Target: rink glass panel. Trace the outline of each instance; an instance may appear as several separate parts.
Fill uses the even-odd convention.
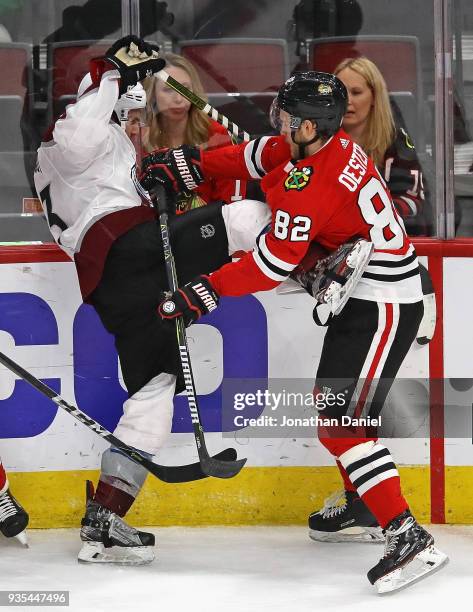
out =
[[[272,0],[240,0],[238,4],[213,0],[174,0],[167,4],[150,0],[10,0],[0,5],[2,81],[0,85],[0,242],[51,241],[49,231],[38,209],[32,184],[35,153],[44,131],[73,98],[88,53],[95,53],[123,34],[134,33],[159,43],[164,50],[184,53],[196,62],[211,103],[252,135],[271,133],[266,111],[281,82],[294,70],[308,68],[313,47],[320,40],[371,40],[391,86],[391,92],[423,163],[433,215],[433,236],[453,238],[448,221],[456,203],[457,235],[472,236],[472,223],[468,221],[468,204],[473,200],[470,167],[473,113],[473,100],[470,39],[473,31],[473,7],[468,0],[397,0],[320,1]],[[202,484],[202,504],[208,498],[207,515],[199,517],[202,523],[215,521],[215,500],[219,500],[222,519],[231,522],[301,522],[338,483],[327,453],[313,440],[310,447],[287,440],[284,447],[268,445],[265,450],[240,440],[251,465],[241,476],[242,490],[236,479],[230,483],[234,497],[230,499],[227,482],[224,496],[217,481]],[[24,302],[30,300],[44,318],[43,299],[57,318],[57,338],[48,342],[42,337],[27,350],[13,340],[15,330],[39,333],[35,317],[21,317],[21,308],[4,318],[3,348],[21,361],[41,377],[54,377],[67,397],[98,393],[92,382],[74,374],[74,366],[81,366],[78,348],[91,351],[79,331],[88,322],[78,291],[72,264],[48,253],[46,258],[9,260],[30,262],[30,266],[2,265],[1,287]],[[43,415],[51,420],[57,446],[46,436],[20,433],[0,442],[19,495],[32,490],[44,509],[41,526],[77,524],[82,507],[84,470],[95,476],[101,449],[87,429],[78,435],[71,454],[69,415]],[[311,304],[299,304],[294,296],[278,296],[270,292],[258,296],[265,310],[268,338],[268,370],[285,375],[310,377],[322,343],[322,331],[310,322]],[[446,282],[446,376],[470,378],[468,350],[457,351],[457,340],[471,333],[459,327],[471,311],[473,295],[465,296],[464,279],[472,277],[470,260],[460,269],[456,259],[446,266]],[[405,485],[414,510],[423,520],[429,516],[430,502],[424,493],[429,484],[429,450],[426,442],[404,440],[393,450],[403,463],[414,465],[411,479]],[[221,381],[208,376],[221,374],[223,331],[205,324],[192,327],[196,341],[201,332],[206,342],[193,344],[206,355],[199,362],[203,378],[215,385],[198,391],[210,396]],[[195,523],[195,497],[180,492],[188,505],[166,492],[168,524],[181,520]],[[458,482],[458,469],[473,465],[470,442],[447,447],[447,475]],[[414,369],[416,377],[428,378],[428,348],[415,347],[405,364],[406,375]],[[88,374],[102,383],[109,381],[120,391],[117,364],[109,350],[105,363],[113,375],[101,376],[95,365]],[[159,484],[151,479],[142,507],[152,514]],[[167,463],[182,463],[189,458],[179,454],[188,447],[175,444],[168,449]],[[76,502],[73,516],[62,492],[71,474],[76,474],[71,495]],[[293,505],[273,509],[274,487],[279,481],[280,499],[289,498]],[[52,487],[62,499],[51,501],[51,491],[44,488],[52,474],[65,480]],[[448,519],[472,521],[470,502]],[[8,377],[2,400],[14,400],[14,381]],[[214,449],[220,446],[220,431],[210,430],[208,438]],[[297,328],[300,337],[287,340],[281,331]],[[29,286],[24,284],[24,270],[38,272]],[[448,190],[448,178],[455,171],[455,199]],[[312,498],[300,485],[312,477]],[[40,453],[23,452],[28,444],[39,445]],[[106,347],[103,342],[94,355],[102,359]],[[61,516],[49,516],[51,506],[60,508]],[[144,520],[154,524],[158,517],[149,513]],[[76,61],[75,49],[81,49],[82,65]],[[455,156],[446,144],[450,137],[455,146]],[[12,421],[17,407],[29,403],[19,401],[12,408]],[[248,507],[248,490],[256,503]],[[262,197],[253,184],[251,196]],[[182,517],[176,517],[174,508],[182,508]],[[453,85],[443,77],[453,74]],[[308,343],[308,331],[317,338]],[[74,345],[75,334],[83,345]],[[205,487],[214,487],[212,498]],[[88,337],[101,339],[96,332]]]
[[[455,222],[456,236],[463,237],[473,237],[473,231],[473,4],[467,0],[455,0],[452,15],[453,98],[453,129],[454,151],[453,160],[454,170]]]
[[[198,0],[182,0],[167,4],[149,0],[12,0],[0,6],[0,60],[2,64],[2,82],[0,86],[0,242],[50,241],[50,235],[41,212],[32,181],[36,150],[47,127],[73,99],[80,74],[85,68],[89,57],[104,50],[109,42],[123,34],[134,33],[159,43],[164,50],[182,53],[196,64],[211,103],[253,136],[270,133],[267,111],[281,82],[295,70],[311,67],[314,48],[320,40],[353,41],[353,52],[362,39],[372,38],[372,47],[359,47],[383,68],[398,115],[413,139],[424,171],[427,201],[432,213],[431,236],[447,237],[471,235],[473,202],[472,176],[473,150],[471,131],[473,119],[473,6],[466,0],[420,0],[414,3],[407,0],[354,0],[350,2],[278,0],[271,2],[240,1],[236,12],[232,3]],[[454,73],[453,88],[438,86],[438,79],[443,77],[433,58],[453,43]],[[455,143],[455,157],[443,149],[446,145],[445,129]],[[453,163],[455,172],[455,198],[448,192]],[[262,197],[254,184],[249,190],[252,197]],[[438,107],[453,109],[451,114],[435,112]]]

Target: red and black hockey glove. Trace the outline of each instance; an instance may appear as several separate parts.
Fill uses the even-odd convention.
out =
[[[192,281],[177,290],[167,299],[160,303],[158,310],[159,314],[163,320],[171,320],[183,315],[185,324],[187,326],[198,320],[202,316],[211,312],[217,308],[219,301],[219,296],[212,286],[208,275],[202,275],[197,277]]]
[[[184,145],[178,148],[163,150],[158,150],[150,154],[143,158],[140,177],[140,183],[145,190],[149,192],[158,184],[171,187],[175,193],[179,193],[183,191],[194,191],[204,180],[201,168],[200,155],[200,148]]]
[[[133,86],[143,79],[150,76],[164,68],[166,61],[158,56],[159,46],[149,44],[136,36],[130,35],[120,39],[116,42],[108,49],[103,57],[93,58],[90,62],[90,71],[93,83],[97,83],[104,72],[111,69],[117,69],[120,74],[120,80],[119,93],[121,95],[127,91],[128,87]]]

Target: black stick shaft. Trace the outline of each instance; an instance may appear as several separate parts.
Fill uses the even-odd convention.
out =
[[[184,321],[182,316],[176,319],[176,332],[178,345],[188,401],[196,444],[202,469],[208,475],[221,478],[229,478],[235,476],[242,468],[247,459],[226,461],[210,457],[206,446],[205,437],[198,405],[194,379],[191,364]],[[169,287],[172,292],[178,290],[178,283],[176,269],[169,236],[168,217],[166,206],[166,195],[163,185],[157,185],[154,191],[151,195],[151,199],[158,210],[159,216],[159,223],[161,232],[166,270]]]
[[[194,433],[199,455],[203,452],[207,454],[205,439],[196,395],[194,378],[190,359],[184,322],[182,317],[176,318],[176,332],[179,351],[185,382],[186,390]],[[169,288],[171,292],[177,291],[178,286],[177,274],[169,236],[168,215],[166,208],[166,197],[164,187],[160,185],[156,188],[155,194],[158,208],[160,228],[162,239],[165,265]]]
[[[29,384],[79,421],[111,444],[129,458],[146,469],[162,481],[171,483],[184,482],[200,479],[207,476],[202,470],[199,463],[180,466],[162,466],[153,462],[117,438],[98,423],[74,405],[69,403],[51,388],[0,351],[0,362],[11,371]],[[216,456],[215,459],[230,460],[236,459],[236,454],[232,448]]]

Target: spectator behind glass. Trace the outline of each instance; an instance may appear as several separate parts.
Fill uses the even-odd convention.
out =
[[[207,149],[231,145],[231,139],[226,129],[205,114],[158,78],[153,76],[143,82],[147,97],[147,123],[149,127],[148,142],[146,148],[148,152],[163,148],[174,148],[183,145],[199,145]],[[177,211],[182,212],[215,201],[223,201],[227,203],[243,199],[247,184],[243,181],[211,178],[207,180],[192,194],[180,194],[178,198]],[[202,98],[207,98],[195,67],[185,58],[175,54],[166,54],[166,72],[175,79]]]
[[[425,198],[422,170],[412,141],[404,128],[395,124],[385,80],[376,65],[366,57],[346,58],[336,67],[334,72],[346,86],[349,96],[348,108],[343,120],[342,126],[349,136],[367,152],[374,161],[385,180],[391,193],[397,210],[404,220],[407,233],[415,236],[431,234],[431,212],[430,205]]]

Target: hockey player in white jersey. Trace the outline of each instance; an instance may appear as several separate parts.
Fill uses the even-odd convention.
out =
[[[164,62],[153,48],[135,37],[127,37],[114,44],[102,58],[92,60],[89,72],[79,87],[77,103],[67,107],[65,115],[57,120],[39,149],[35,183],[52,233],[59,246],[74,259],[83,300],[93,305],[106,329],[114,335],[123,377],[129,396],[123,407],[123,414],[113,434],[148,457],[155,455],[171,431],[174,394],[185,389],[175,332],[157,316],[157,306],[168,288],[160,232],[147,196],[136,180],[136,150],[118,121],[129,108],[141,107],[139,89],[128,90],[146,76],[163,68]],[[144,483],[147,472],[112,447],[103,453],[100,478],[95,494],[91,483],[87,483],[87,505],[81,531],[82,546],[78,561],[141,564],[153,561],[154,535],[131,528],[123,519]],[[229,206],[215,203],[170,217],[170,233],[180,282],[187,282],[198,273],[211,272],[230,260],[230,252],[253,249],[255,238],[270,221],[270,213],[266,205],[258,202],[243,201]],[[214,232],[202,232],[202,227],[210,225]]]

